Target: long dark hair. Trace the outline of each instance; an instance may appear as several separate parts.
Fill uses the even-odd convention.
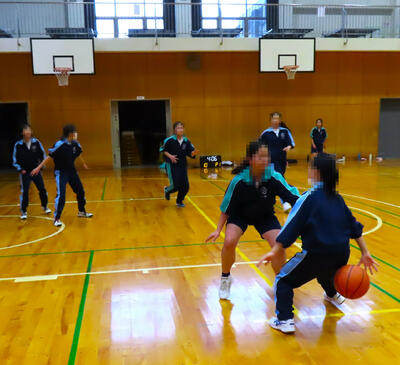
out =
[[[321,180],[323,184],[323,188],[326,193],[330,195],[337,195],[336,186],[339,180],[339,175],[336,164],[336,156],[331,154],[323,153],[319,153],[311,162],[313,168],[317,169],[319,172]]]
[[[245,157],[240,165],[236,167],[232,170],[232,174],[238,174],[248,167],[250,166],[250,160],[254,154],[255,155],[258,152],[260,148],[264,147],[268,147],[259,140],[255,141],[249,142],[246,148],[246,157]]]

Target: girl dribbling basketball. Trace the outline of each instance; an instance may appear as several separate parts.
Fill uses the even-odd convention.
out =
[[[355,239],[360,249],[362,254],[359,264],[363,264],[373,273],[373,269],[377,271],[377,264],[370,255],[362,235],[363,225],[356,220],[342,198],[336,191],[336,186],[338,179],[335,156],[322,153],[312,160],[309,170],[309,177],[314,182],[314,187],[302,195],[295,204],[271,251],[262,258],[258,265],[265,261],[273,260],[277,252],[292,245],[299,235],[302,239],[302,250],[283,266],[280,272],[276,277],[274,285],[277,317],[270,320],[270,326],[285,333],[295,333],[295,326],[293,318],[293,290],[316,278],[325,291],[325,300],[335,304],[342,304],[345,299],[336,290],[334,284],[334,277],[337,270],[348,262],[350,253],[349,238]]]

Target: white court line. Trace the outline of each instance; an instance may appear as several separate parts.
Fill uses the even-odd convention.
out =
[[[33,240],[18,244],[17,244],[10,246],[0,247],[0,251],[3,250],[19,247],[38,242],[52,237],[60,233],[64,230],[65,226],[64,222],[60,227],[59,227],[57,231],[51,234],[38,239]],[[16,215],[0,215],[0,218],[20,218],[20,216]],[[28,218],[35,218],[48,220],[53,221],[53,219],[48,217],[35,216],[31,216]]]
[[[175,270],[187,269],[198,268],[219,267],[222,265],[219,263],[214,263],[212,264],[204,264],[192,265],[174,266],[156,267],[146,268],[124,269],[119,270],[97,271],[86,272],[76,273],[64,273],[49,275],[27,276],[18,277],[0,278],[0,281],[29,282],[27,281],[53,280],[62,277],[70,277],[92,275],[98,275],[117,274],[122,273],[141,272],[147,274],[152,271]],[[255,264],[259,261],[253,261],[249,262],[236,262],[235,265],[244,265]]]
[[[140,201],[162,200],[166,199],[163,197],[150,197],[146,198],[128,198],[120,199],[98,200],[87,200],[86,203],[108,203],[119,202]],[[224,195],[225,194],[214,194],[212,195],[200,195],[194,196],[192,197],[199,198],[203,198],[220,197]],[[17,204],[0,204],[0,207],[18,207],[21,205]],[[76,204],[76,201],[66,201],[65,204]],[[31,203],[28,205],[33,206],[38,206],[42,204],[38,203]],[[49,201],[48,205],[54,205],[54,203],[50,202]]]
[[[52,280],[56,280],[58,277],[58,275],[44,275],[42,276],[30,276],[17,278],[13,281],[16,282],[30,282],[37,281]]]
[[[357,198],[364,200],[370,201],[372,202],[379,203],[397,208],[400,208],[400,205],[397,205],[390,203],[382,201],[369,198],[361,196],[355,195],[339,192],[340,195],[342,195]],[[306,188],[307,187],[298,187],[300,186],[296,187],[299,189],[306,190],[306,191],[310,189],[310,187]]]

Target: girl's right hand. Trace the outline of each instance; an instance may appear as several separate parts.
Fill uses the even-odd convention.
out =
[[[210,242],[210,241],[214,243],[218,238],[220,236],[220,232],[219,231],[215,231],[213,232],[207,237],[205,241],[206,243]]]
[[[267,264],[272,261],[273,256],[274,258],[274,254],[271,250],[270,252],[266,253],[259,261],[256,265],[258,267],[260,267],[263,263]]]
[[[364,265],[365,269],[367,270],[369,269],[371,275],[373,275],[373,268],[377,273],[378,269],[378,264],[372,257],[369,253],[365,253],[367,254],[363,254],[358,264],[359,266]]]
[[[170,158],[172,163],[176,164],[178,161],[178,159],[176,155],[171,155],[171,157]]]

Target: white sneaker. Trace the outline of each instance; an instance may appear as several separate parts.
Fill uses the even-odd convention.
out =
[[[275,317],[274,317],[270,319],[269,324],[271,327],[284,333],[294,333],[296,329],[295,326],[294,320],[292,319],[282,321]]]
[[[286,203],[283,203],[282,207],[284,212],[286,213],[290,211],[292,207],[291,206],[288,202],[284,202]]]
[[[54,226],[58,227],[62,226],[62,222],[59,220],[54,220]]]
[[[84,212],[78,212],[78,217],[85,218],[89,218],[93,217],[93,214],[92,213]]]
[[[47,207],[43,207],[43,210],[45,214],[50,214],[52,211]]]
[[[231,275],[227,277],[221,277],[221,279],[219,291],[219,295],[220,299],[224,299],[225,300],[229,298],[230,296],[230,290],[232,282],[232,277]]]
[[[331,303],[332,304],[336,305],[340,305],[344,303],[345,299],[345,297],[344,297],[338,293],[337,293],[332,297],[327,296],[325,292],[324,296],[324,300]]]
[[[20,220],[21,219],[22,220],[26,220],[28,217],[27,212],[21,212]]]

